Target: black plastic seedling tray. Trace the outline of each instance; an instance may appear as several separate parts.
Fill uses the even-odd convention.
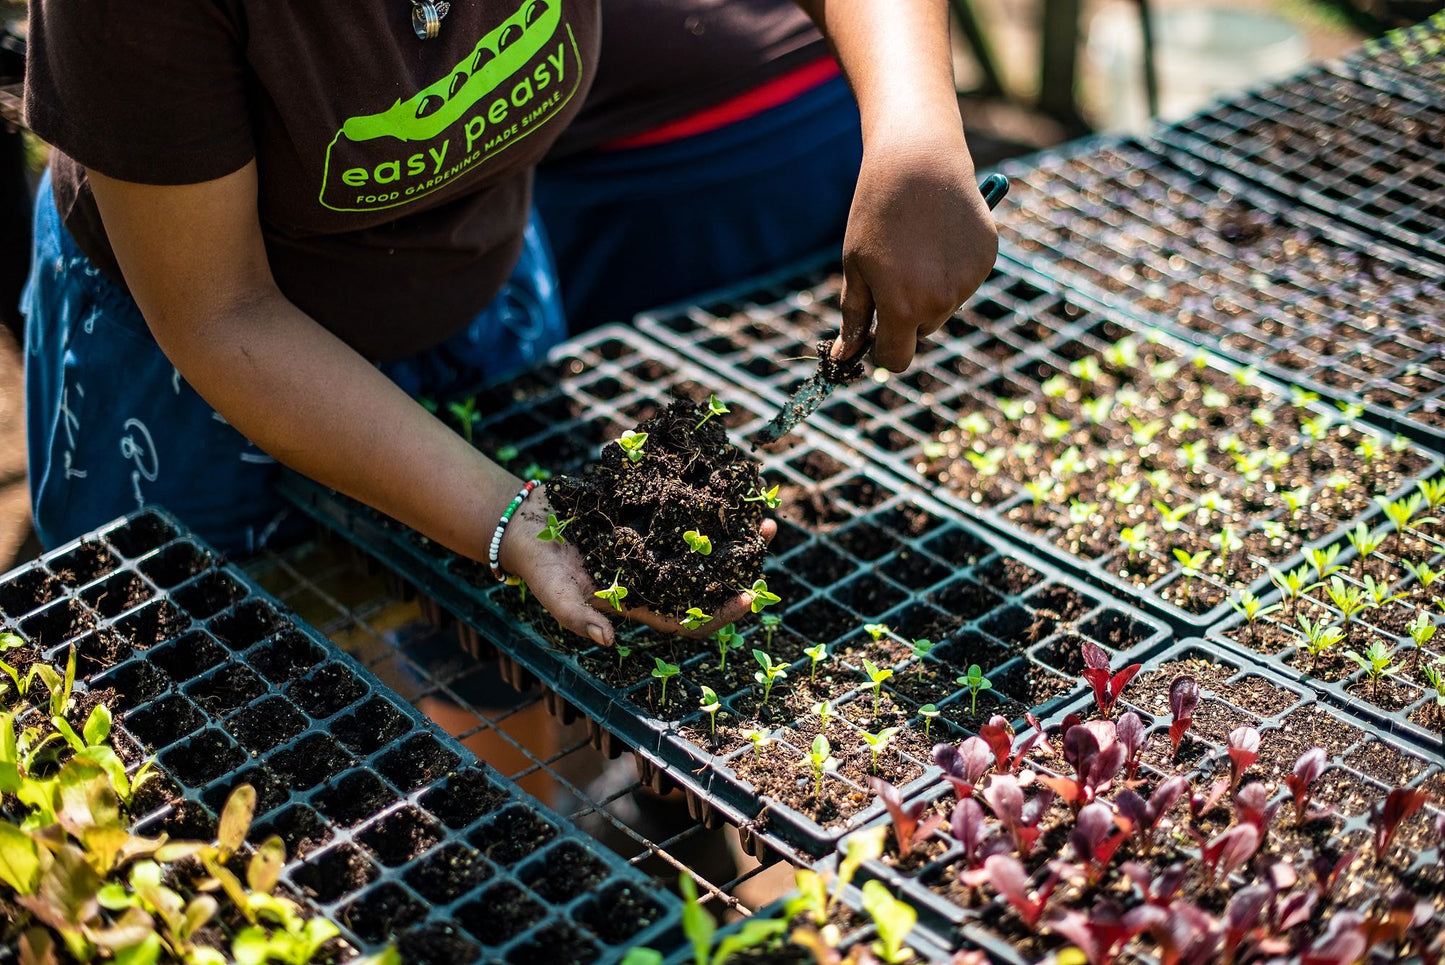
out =
[[[0,613],[5,623],[55,661],[74,645],[83,688],[111,693],[122,741],[135,757],[155,755],[162,773],[136,826],[141,833],[210,838],[220,808],[234,786],[250,782],[259,794],[252,840],[279,833],[288,846],[282,883],[341,926],[345,940],[360,950],[376,951],[395,938],[405,960],[412,963],[616,961],[633,943],[666,940],[679,919],[679,901],[491,769],[409,706],[321,634],[306,625],[162,510],[149,509],[102,528],[0,578]],[[617,909],[636,911],[629,923]]]
[[[1228,775],[1227,734],[1236,726],[1252,726],[1261,733],[1261,757],[1252,770],[1274,785],[1271,801],[1283,797],[1283,813],[1292,808],[1281,780],[1301,753],[1318,744],[1328,752],[1328,767],[1315,785],[1316,802],[1335,809],[1341,821],[1335,837],[1352,836],[1354,846],[1369,848],[1368,808],[1396,786],[1422,787],[1430,792],[1432,815],[1445,804],[1445,758],[1381,732],[1370,722],[1319,701],[1314,693],[1297,681],[1205,640],[1189,639],[1145,660],[1143,669],[1126,688],[1118,713],[1133,709],[1146,722],[1150,736],[1142,754],[1141,778],[1147,788],[1169,774],[1184,773],[1196,790],[1206,788],[1218,775]],[[891,850],[887,860],[866,862],[861,874],[881,880],[920,912],[919,928],[941,947],[982,947],[994,961],[1021,964],[1041,959],[1042,949],[1022,950],[1026,933],[1007,904],[985,885],[985,900],[965,905],[967,890],[954,882],[962,853],[944,825],[921,858],[900,866]],[[1178,762],[1169,760],[1167,686],[1175,676],[1188,673],[1200,682],[1202,697]],[[1349,898],[1352,907],[1363,908],[1392,896],[1382,883],[1372,880]],[[1087,698],[1057,712],[1045,725],[1054,728],[1066,713],[1094,716],[1093,698]],[[953,807],[954,791],[945,783],[919,797],[934,800],[945,813]],[[1435,865],[1437,852],[1428,848],[1413,857],[1404,878]],[[1063,765],[1055,758],[1033,760],[1033,768],[1048,773]],[[1056,856],[1040,847],[1033,860]],[[1132,960],[1154,960],[1142,953]]]
[[[1009,162],[1001,168],[1014,186],[998,210],[1002,255],[1033,268],[1079,294],[1224,353],[1277,378],[1333,398],[1364,403],[1375,420],[1445,451],[1445,369],[1438,348],[1444,341],[1445,261],[1401,249],[1250,184],[1244,177],[1177,154],[1167,157],[1132,140],[1094,139],[1062,152]]]
[[[283,488],[301,508],[337,530],[473,629],[467,637],[496,644],[510,678],[519,686],[539,679],[552,693],[553,710],[590,719],[599,746],[636,751],[645,778],[683,788],[698,819],[737,824],[755,854],[764,846],[801,863],[828,854],[842,835],[882,812],[865,785],[860,725],[921,724],[915,709],[928,702],[941,708],[927,739],[917,732],[883,757],[886,776],[912,790],[929,781],[931,739],[958,735],[995,712],[1020,720],[1028,709],[1053,707],[1077,692],[1078,641],[1087,636],[1113,651],[1143,653],[1167,640],[1163,624],[1126,605],[1107,601],[1035,555],[1013,550],[918,491],[888,481],[853,452],[804,429],[783,453],[762,455],[764,479],[781,487],[780,529],[764,574],[784,602],[771,654],[789,664],[787,684],[775,691],[766,726],[782,735],[758,753],[740,732],[758,721],[761,688],[753,681],[750,649],[766,645],[760,627],[748,627],[744,646],[731,654],[724,674],[713,642],[680,642],[633,628],[622,637],[633,652],[623,662],[614,652],[561,633],[545,614],[523,605],[517,589],[496,586],[476,563],[461,560],[374,513],[298,477],[288,477]],[[553,358],[557,378],[535,376],[489,395],[509,402],[489,411],[473,435],[531,454],[575,453],[582,458],[676,392],[705,399],[715,387],[732,408],[730,428],[743,436],[764,424],[770,405],[707,374],[629,329],[612,328],[563,347]],[[844,797],[837,819],[820,822],[781,801],[805,775],[806,752],[819,727],[811,706],[825,692],[836,706],[828,731],[843,767],[829,779]],[[862,625],[883,622],[905,637],[935,640],[938,647],[919,664],[907,644],[874,641]],[[864,658],[895,669],[875,718],[860,668]],[[967,693],[952,681],[976,662],[995,685],[981,696],[974,716]],[[662,709],[651,672],[657,656],[682,668]],[[698,702],[704,684],[722,699],[716,740]],[[820,643],[830,652],[815,693],[803,647]],[[539,426],[537,413],[560,413],[555,425]]]
[[[1155,130],[1154,135],[1164,143],[1243,176],[1369,234],[1377,234],[1438,257],[1445,256],[1445,175],[1439,160],[1445,149],[1445,106],[1436,90],[1433,96],[1402,84],[1386,87],[1344,64],[1312,67],[1295,76],[1216,103],[1189,118]]]
[[[1349,60],[1352,66],[1365,71],[1385,73],[1394,81],[1417,85],[1425,93],[1437,96],[1445,76],[1445,10],[1415,25],[1390,31],[1381,37],[1369,41]]]
[[[1222,586],[1180,597],[1185,578],[1171,548],[1210,551],[1209,530],[1191,513],[1174,535],[1164,534],[1153,500],[1175,507],[1214,491],[1233,502],[1230,510],[1210,516],[1211,528],[1227,519],[1248,540],[1249,567],[1232,570],[1230,583],[1268,591],[1267,565],[1297,565],[1303,548],[1336,541],[1360,519],[1380,516],[1366,494],[1356,492],[1292,512],[1273,489],[1320,483],[1327,471],[1306,465],[1299,432],[1289,433],[1303,419],[1340,415],[1318,401],[1298,405],[1285,387],[1160,333],[1148,331],[1118,311],[1088,309],[1056,283],[1017,266],[1002,266],[901,377],[839,390],[809,423],[943,501],[1080,575],[1167,618],[1182,633],[1199,633],[1231,612]],[[819,268],[809,286],[776,298],[776,289],[741,290],[695,305],[643,317],[640,324],[771,402],[782,402],[814,366],[805,359],[772,364],[795,354],[801,332],[836,326],[840,276]],[[1114,402],[1084,458],[1101,458],[1103,449],[1117,447],[1120,460],[1095,483],[1070,484],[1037,499],[1029,490],[1093,421],[1085,400],[1103,395],[1101,377],[1138,388],[1136,403]],[[1199,399],[1207,388],[1243,408],[1201,410],[1201,426],[1186,433],[1167,425],[1141,444],[1140,425],[1174,418],[1174,402],[1159,404],[1166,392]],[[1355,423],[1350,431],[1373,438],[1397,477],[1382,488],[1394,496],[1439,464],[1437,458],[1419,449],[1392,451],[1389,438]],[[1255,479],[1221,445],[1236,436],[1253,452],[1271,448],[1292,455],[1288,469]],[[1170,461],[1175,442],[1206,440],[1208,460],[1204,471],[1186,474]],[[1069,495],[1111,509],[1118,522],[1105,531],[1103,516],[1079,524],[1070,517]],[[1132,552],[1115,535],[1124,525],[1152,527],[1149,546]],[[1318,450],[1348,460],[1359,435],[1342,443],[1336,426]],[[1131,504],[1111,503],[1106,483],[1143,481]],[[1176,470],[1174,488],[1160,492],[1146,474],[1163,467]],[[1051,440],[1041,417],[1043,412],[1070,425],[1067,435]],[[968,460],[1008,449],[991,475]],[[1179,372],[1157,380],[1151,365],[1168,361],[1179,362]],[[1278,540],[1260,538],[1266,523],[1291,530]],[[1116,349],[1126,338],[1140,356],[1132,365]],[[1092,365],[1100,371],[1087,382],[1076,373]],[[1009,405],[1027,408],[1023,416],[1004,412]],[[1269,425],[1250,424],[1256,409]],[[964,428],[982,417],[986,429]],[[758,374],[766,360],[771,374]]]

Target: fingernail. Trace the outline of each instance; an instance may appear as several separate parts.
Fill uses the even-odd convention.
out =
[[[599,646],[608,646],[607,634],[601,626],[594,624],[588,626],[588,636]]]

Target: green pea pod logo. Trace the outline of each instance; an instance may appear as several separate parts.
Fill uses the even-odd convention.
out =
[[[471,52],[445,76],[380,113],[347,119],[328,146],[319,201],[324,207],[339,211],[372,211],[400,206],[440,189],[539,128],[571,99],[581,82],[581,55],[570,27],[561,22],[561,0],[525,0],[517,10],[479,40]]]

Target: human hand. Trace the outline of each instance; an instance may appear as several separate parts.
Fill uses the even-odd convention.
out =
[[[876,364],[895,372],[904,371],[913,360],[918,340],[935,332],[986,279],[997,255],[997,232],[991,215],[980,193],[961,130],[948,130],[923,137],[904,129],[879,135],[866,147],[845,236],[843,258],[842,329],[830,352],[835,359],[851,359],[863,349],[876,316],[876,332],[873,354]]]
[[[532,595],[566,629],[589,638],[601,646],[613,646],[616,631],[604,614],[620,613],[610,603],[594,595],[598,589],[586,567],[581,554],[574,545],[536,539],[536,534],[546,527],[548,513],[555,513],[546,497],[545,489],[539,487],[519,508],[506,529],[499,553],[502,569],[523,579]],[[743,592],[715,613],[712,622],[689,631],[671,617],[640,607],[621,609],[621,616],[666,633],[701,639],[744,616],[751,609],[752,594]],[[776,522],[765,519],[760,530],[765,540],[771,541],[777,530]]]

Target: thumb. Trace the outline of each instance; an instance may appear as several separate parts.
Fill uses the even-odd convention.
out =
[[[845,269],[844,287],[841,297],[841,308],[842,320],[840,334],[831,348],[830,355],[834,360],[854,358],[861,352],[872,330],[875,306],[871,289],[858,270],[851,266]]]
[[[615,641],[615,632],[611,622],[593,605],[604,602],[593,598],[590,587],[579,584],[575,579],[559,579],[530,587],[537,599],[561,626],[575,634],[588,638],[600,646],[612,646]]]

